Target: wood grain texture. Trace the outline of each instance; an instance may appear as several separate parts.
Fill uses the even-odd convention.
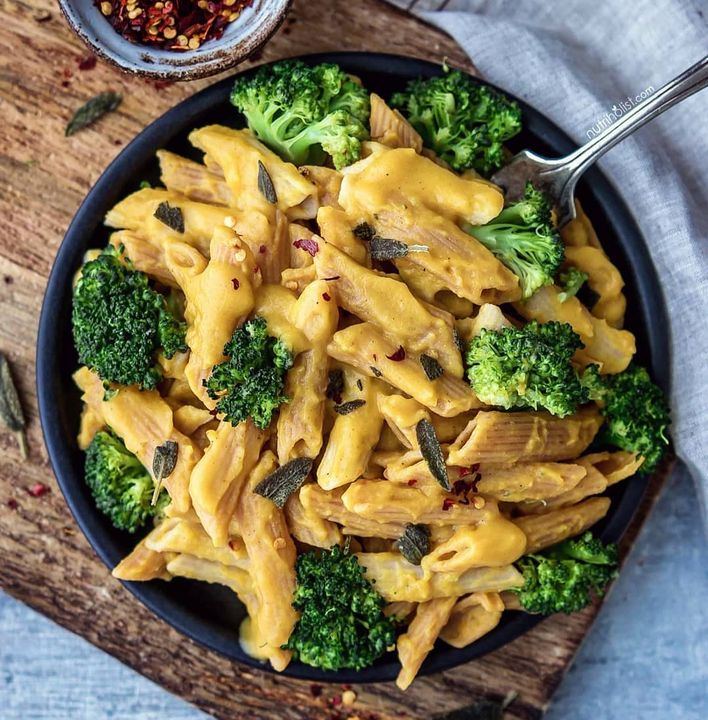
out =
[[[0,21],[4,29],[0,63],[0,104],[2,123],[0,150],[0,215],[4,220],[0,246],[0,347],[12,363],[29,420],[30,462],[22,463],[12,434],[0,435],[0,587],[173,692],[219,718],[234,720],[315,720],[326,718],[426,720],[436,713],[470,704],[481,698],[503,698],[510,692],[518,693],[506,717],[529,720],[540,717],[594,617],[596,607],[571,617],[552,617],[519,640],[475,663],[417,681],[405,695],[390,684],[356,686],[357,702],[350,708],[333,706],[342,688],[326,687],[320,697],[313,697],[311,685],[239,666],[197,646],[154,617],[109,575],[76,527],[53,478],[41,439],[34,382],[34,345],[43,289],[61,238],[82,198],[109,162],[141,128],[177,102],[215,80],[157,88],[153,82],[128,77],[101,62],[93,71],[78,71],[78,61],[86,52],[52,5],[50,20],[38,22],[48,5],[44,0],[0,0]],[[391,7],[371,0],[296,1],[289,19],[257,60],[268,60],[308,52],[351,49],[395,52],[436,60],[447,57],[453,64],[474,70],[459,47],[442,34]],[[66,139],[63,128],[75,109],[92,95],[111,88],[125,95],[120,110],[88,130]],[[623,545],[629,547],[663,480],[659,473]],[[26,492],[35,482],[45,482],[51,490],[40,498]]]

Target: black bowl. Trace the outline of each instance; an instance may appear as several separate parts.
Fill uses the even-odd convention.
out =
[[[101,224],[106,211],[128,193],[136,190],[141,180],[158,181],[159,175],[155,152],[162,147],[199,159],[186,138],[192,128],[211,123],[242,126],[241,119],[227,101],[232,80],[227,78],[187,99],[148,126],[118,156],[99,179],[78,210],[60,248],[49,279],[40,320],[37,353],[37,379],[40,416],[50,460],[64,496],[78,524],[104,563],[111,569],[133,548],[136,538],[113,528],[104,516],[97,511],[83,479],[83,456],[76,444],[80,407],[79,394],[70,377],[79,364],[70,337],[71,280],[87,248],[104,246],[110,233]],[[633,217],[612,184],[597,168],[587,171],[577,191],[594,224],[606,250],[625,278],[628,302],[627,325],[637,336],[639,362],[650,368],[659,384],[667,387],[669,366],[666,311],[653,265]],[[192,639],[236,661],[256,667],[265,667],[244,654],[238,642],[238,626],[245,610],[228,589],[176,578],[170,582],[124,583],[129,590],[161,618]],[[306,57],[307,62],[330,61],[361,77],[366,87],[387,98],[413,78],[440,75],[440,65],[393,55],[362,53],[338,53]],[[496,629],[462,650],[438,643],[421,668],[423,674],[443,670],[479,657],[520,636],[538,622],[539,618],[509,611]],[[567,153],[577,147],[560,129],[533,108],[520,101],[524,117],[524,131],[511,143],[514,151],[527,147],[552,157]],[[603,539],[615,541],[622,535],[645,490],[647,479],[636,477],[611,489],[612,507],[597,529]],[[295,662],[284,672],[289,676],[327,682],[365,682],[393,680],[400,668],[393,654],[387,654],[372,667],[361,671],[327,672]]]

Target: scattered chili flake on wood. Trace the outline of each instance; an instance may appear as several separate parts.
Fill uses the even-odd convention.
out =
[[[13,498],[12,498],[7,501],[7,506],[9,509],[14,511],[18,509],[19,505],[17,501]]]
[[[30,486],[27,490],[28,494],[34,497],[40,497],[48,493],[50,489],[48,486],[43,483],[39,482]]]
[[[386,356],[389,360],[397,362],[403,361],[405,359],[406,355],[405,349],[400,345],[399,348],[391,355]]]
[[[315,698],[322,696],[323,688],[320,684],[312,683],[310,686],[310,694]]]
[[[208,40],[220,38],[228,25],[239,17],[243,9],[251,5],[254,0],[201,0],[197,2],[190,0],[94,0],[94,4],[114,29],[125,39],[134,43],[154,46],[161,49],[180,51],[195,50]]]
[[[95,55],[89,53],[83,56],[78,59],[78,69],[81,71],[86,71],[95,68],[97,63],[97,59]]]
[[[317,242],[313,239],[309,238],[302,238],[293,242],[293,246],[299,249],[304,250],[313,257],[316,255],[319,250],[319,246]]]
[[[331,300],[331,296],[326,292],[325,291],[322,295],[323,301],[324,299],[327,303],[328,302]]]
[[[240,286],[240,282],[237,278],[233,278],[232,281],[233,288],[236,290],[238,290]]]

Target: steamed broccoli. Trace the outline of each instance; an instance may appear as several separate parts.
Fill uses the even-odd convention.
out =
[[[604,544],[593,536],[591,532],[587,532],[581,537],[563,542],[542,553],[525,556],[515,563],[524,576],[524,585],[516,591],[523,608],[532,613],[550,614],[558,612],[571,613],[582,609],[590,603],[592,594],[602,595],[606,586],[617,574],[617,547],[613,544]]]
[[[468,380],[481,402],[505,408],[543,408],[560,417],[574,413],[578,405],[588,401],[587,391],[581,382],[571,360],[575,351],[583,347],[581,340],[569,324],[554,321],[542,324],[532,321],[521,328],[509,327],[498,331],[485,329],[469,343],[465,358]]]
[[[223,352],[230,359],[215,366],[208,380],[204,381],[209,397],[218,401],[216,408],[234,425],[251,418],[256,426],[262,429],[267,428],[276,409],[288,399],[283,393],[287,370],[293,365],[293,356],[284,343],[268,334],[266,320],[256,317],[235,330]]]
[[[668,445],[666,434],[670,421],[668,405],[661,389],[653,383],[646,369],[632,363],[624,372],[613,375],[598,375],[597,366],[591,366],[586,370],[582,381],[591,399],[597,401],[605,418],[605,422],[598,436],[598,440],[631,452],[636,452],[645,458],[639,473],[646,474],[652,472],[660,461]]]
[[[411,81],[404,92],[396,93],[391,99],[391,105],[401,110],[421,136],[425,146],[431,149],[454,169],[460,171],[471,168],[485,176],[489,176],[504,163],[503,143],[521,130],[521,112],[517,104],[490,87],[475,82],[460,71],[455,70],[438,77]]]
[[[369,666],[392,646],[395,640],[395,621],[383,614],[384,600],[366,577],[355,556],[335,545],[328,551],[313,551],[300,555],[296,562],[297,585],[293,598],[293,607],[301,613],[288,641],[282,648],[292,650],[294,658],[308,665],[329,670],[345,668],[361,669]]]
[[[524,197],[518,202],[507,207],[495,218],[483,226],[466,226],[465,230],[486,247],[503,263],[518,276],[522,292],[522,299],[526,299],[542,286],[550,284],[564,259],[564,251],[561,239],[551,220],[551,208],[545,193],[536,190],[530,182],[526,185]]]
[[[85,465],[85,479],[98,508],[107,516],[116,528],[133,533],[145,524],[149,517],[161,514],[169,501],[169,496],[163,488],[155,506],[151,504],[154,488],[154,483],[152,477],[136,457],[128,451],[122,441],[111,432],[101,431],[96,434],[86,452]]]
[[[566,271],[560,273],[558,279],[561,290],[558,295],[559,302],[565,302],[576,295],[588,278],[588,274],[571,265]]]
[[[236,78],[231,95],[231,103],[245,115],[249,127],[257,137],[285,160],[297,164],[323,164],[328,154],[337,169],[359,160],[361,151],[360,142],[368,138],[369,94],[336,64],[325,63],[312,66],[298,60],[289,60],[262,67],[253,75]]]
[[[124,385],[136,384],[142,389],[154,389],[162,376],[156,364],[156,354],[161,349],[167,358],[187,349],[185,342],[185,324],[177,320],[168,307],[165,297],[150,287],[147,275],[134,269],[121,251],[109,246],[97,258],[85,263],[73,292],[72,323],[74,341],[80,362],[90,367],[107,384],[112,382]]]

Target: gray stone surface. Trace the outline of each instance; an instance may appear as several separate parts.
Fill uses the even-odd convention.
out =
[[[705,720],[708,716],[708,567],[705,541],[694,491],[687,477],[677,477],[669,484],[592,631],[547,714],[547,720]],[[150,720],[196,720],[207,717],[96,649],[8,597],[0,593],[0,717],[4,720]]]

